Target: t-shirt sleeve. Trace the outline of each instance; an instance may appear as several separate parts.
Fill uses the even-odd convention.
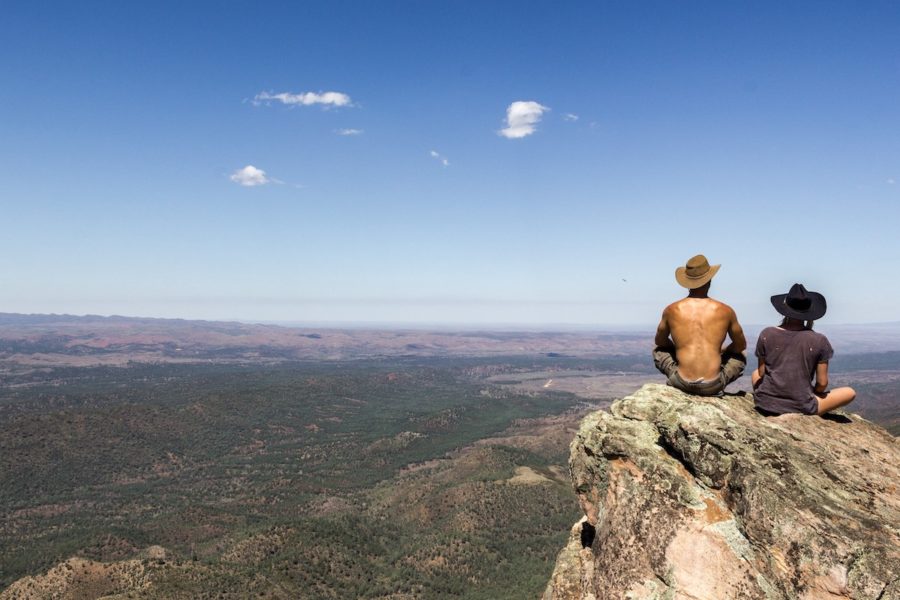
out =
[[[834,352],[832,347],[829,341],[826,337],[822,336],[821,340],[819,356],[817,363],[827,363],[833,356]]]
[[[759,359],[765,360],[765,332],[762,332],[759,336],[757,340],[755,354]]]

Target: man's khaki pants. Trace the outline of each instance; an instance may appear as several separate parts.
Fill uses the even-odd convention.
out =
[[[708,381],[692,382],[684,380],[678,371],[678,366],[674,350],[660,347],[656,347],[653,352],[654,363],[657,369],[667,377],[667,384],[677,388],[687,393],[702,396],[720,395],[728,384],[736,380],[742,375],[746,365],[746,357],[742,354],[734,354],[730,353],[722,354],[722,365],[718,378]]]

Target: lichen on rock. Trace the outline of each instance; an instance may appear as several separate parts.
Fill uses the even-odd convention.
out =
[[[570,447],[569,473],[585,514],[560,556],[543,600],[650,599],[877,599],[900,598],[900,444],[891,434],[855,415],[764,417],[755,411],[750,394],[697,397],[663,385],[649,384],[605,410],[587,415]],[[587,522],[595,531],[590,548],[580,549],[575,534]]]

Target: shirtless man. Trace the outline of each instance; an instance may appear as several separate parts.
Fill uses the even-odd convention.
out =
[[[688,393],[702,396],[721,395],[728,384],[740,377],[746,365],[746,342],[742,329],[732,308],[708,296],[711,280],[721,265],[710,266],[705,256],[697,255],[687,261],[686,266],[676,269],[676,281],[690,291],[687,297],[666,307],[656,333],[653,356],[655,365],[668,379],[667,383]],[[723,348],[726,333],[732,342]]]

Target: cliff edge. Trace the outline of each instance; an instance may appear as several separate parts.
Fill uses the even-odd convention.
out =
[[[585,418],[571,445],[569,470],[586,517],[573,527],[569,542],[560,554],[543,600],[599,600],[856,599],[900,600],[900,442],[883,429],[855,415],[764,417],[755,412],[750,394],[700,398],[663,385],[647,384],[635,393]]]

